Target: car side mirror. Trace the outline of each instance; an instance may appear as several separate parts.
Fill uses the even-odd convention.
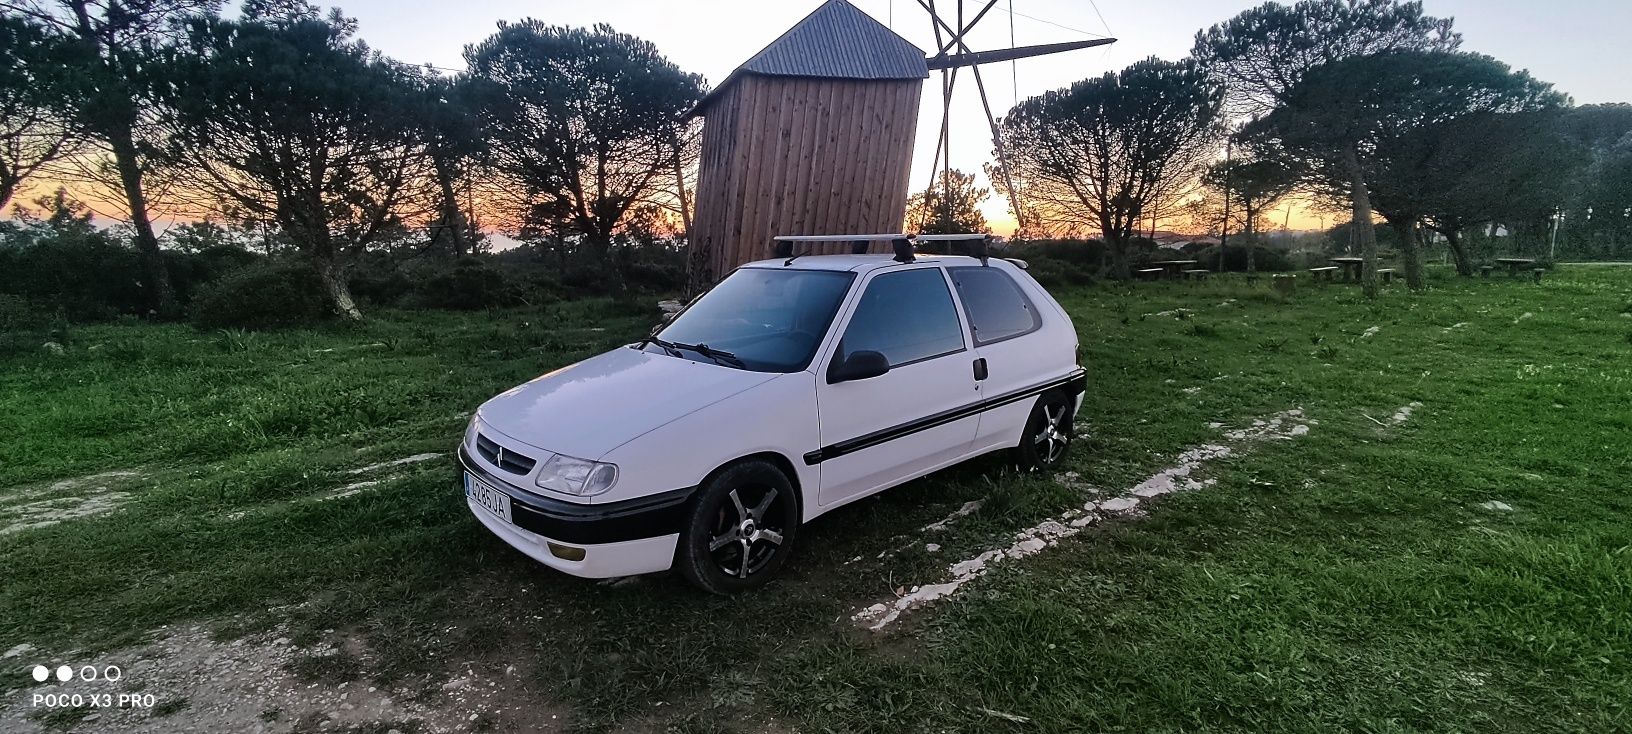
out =
[[[840,363],[836,364],[829,374],[829,384],[869,379],[889,373],[890,367],[887,357],[876,351],[864,350],[851,353]]]

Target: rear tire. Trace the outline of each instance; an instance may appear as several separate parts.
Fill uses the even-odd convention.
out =
[[[771,579],[788,559],[799,522],[798,502],[790,480],[777,466],[766,460],[742,461],[716,473],[702,485],[687,516],[676,553],[676,567],[689,582],[710,593],[726,595],[758,587]]]
[[[1022,470],[1029,471],[1049,470],[1061,464],[1066,456],[1074,437],[1074,396],[1061,392],[1049,392],[1039,398],[1028,420],[1019,445],[1014,450],[1015,462]]]

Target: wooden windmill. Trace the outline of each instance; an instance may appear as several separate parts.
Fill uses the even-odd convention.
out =
[[[943,110],[934,170],[946,175],[942,160],[949,160],[949,107],[959,68],[972,70],[996,144],[997,125],[977,66],[1113,43],[1109,38],[977,52],[969,50],[965,37],[999,1],[979,0],[980,9],[965,22],[963,0],[957,0],[951,23],[938,11],[934,0],[918,0],[932,22],[938,49],[930,56],[845,0],[829,0],[738,68],[689,113],[705,119],[692,239],[692,285],[705,286],[742,263],[766,257],[774,235],[831,235],[902,231],[923,82],[932,70],[941,72]],[[814,253],[851,251],[844,243],[812,245]]]

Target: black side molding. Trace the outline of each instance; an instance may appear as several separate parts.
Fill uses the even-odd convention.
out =
[[[1034,386],[921,418],[868,434],[826,446],[803,455],[806,465],[817,465],[824,461],[868,448],[1041,394],[1059,388],[1065,388],[1074,396],[1086,392],[1087,372],[1080,368],[1070,375]]]
[[[662,536],[680,532],[685,516],[686,504],[697,488],[689,487],[622,501],[593,505],[576,503],[544,497],[523,489],[487,471],[472,461],[465,447],[461,446],[457,456],[464,470],[508,495],[511,501],[511,514],[515,525],[551,540],[577,544],[611,543]]]

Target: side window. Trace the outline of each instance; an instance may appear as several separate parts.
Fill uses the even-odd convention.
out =
[[[956,267],[948,269],[970,321],[975,344],[979,346],[1022,335],[1040,328],[1041,319],[1034,306],[1011,277],[1000,269],[989,267]]]
[[[962,328],[949,290],[939,268],[924,268],[876,276],[867,286],[841,340],[840,355],[861,351],[876,351],[882,353],[893,367],[962,350],[964,343]]]

